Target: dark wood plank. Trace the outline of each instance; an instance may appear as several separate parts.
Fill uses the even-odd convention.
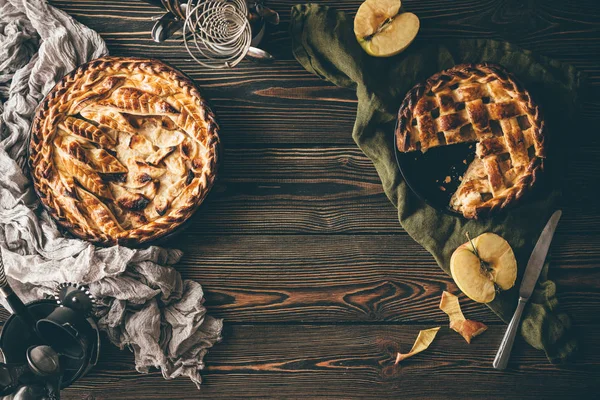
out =
[[[82,22],[102,33],[113,55],[161,57],[195,78],[213,104],[223,127],[224,142],[228,147],[262,144],[352,144],[350,133],[353,125],[356,105],[352,91],[333,87],[307,72],[293,59],[287,29],[290,8],[296,1],[273,1],[268,3],[282,13],[282,26],[271,35],[266,47],[277,56],[278,62],[268,66],[244,62],[234,69],[213,71],[205,69],[190,61],[185,49],[174,40],[164,44],[157,44],[151,41],[149,34],[153,23],[150,18],[160,10],[136,0],[118,1],[53,1],[57,6],[71,13]],[[420,15],[423,23],[419,39],[425,41],[459,37],[465,38],[484,37],[510,40],[533,50],[574,64],[589,75],[591,86],[597,89],[600,82],[597,55],[600,50],[600,33],[593,21],[598,12],[592,2],[581,2],[578,10],[562,1],[522,5],[509,1],[476,3],[470,0],[428,3],[406,1],[404,6]],[[349,12],[355,12],[360,0],[327,3]],[[584,104],[583,115],[589,119],[597,115],[600,104],[596,102]]]
[[[562,59],[580,66],[585,71],[599,73],[598,65],[593,61],[600,48],[597,22],[599,14],[597,3],[593,0],[570,2],[554,0],[541,3],[523,3],[513,0],[479,2],[472,0],[426,2],[415,0],[406,0],[402,3],[405,9],[417,14],[421,20],[421,28],[419,38],[425,41],[453,38],[490,38],[507,40],[537,52]],[[185,53],[174,40],[166,44],[153,44],[149,37],[152,24],[150,17],[160,14],[160,9],[135,0],[117,1],[77,1],[53,0],[52,3],[76,17],[89,26],[103,32],[110,47],[116,52],[146,55],[148,51],[186,58]],[[298,4],[298,0],[271,0],[267,4],[281,13],[282,25],[272,32],[267,48],[280,59],[292,59],[287,32],[291,6]],[[313,2],[331,5],[350,14],[355,14],[361,0],[337,1],[318,0]]]
[[[262,96],[264,97],[268,97],[275,93],[281,98],[297,101],[294,103],[294,107],[297,108],[298,103],[305,108],[307,115],[303,114],[298,118],[296,123],[288,123],[291,121],[282,121],[281,125],[277,122],[278,125],[270,125],[266,126],[259,123],[257,124],[251,123],[257,121],[248,120],[246,119],[242,121],[242,119],[247,117],[248,115],[244,113],[236,113],[232,110],[238,110],[241,108],[236,106],[232,106],[230,115],[225,112],[224,110],[224,114],[228,117],[227,120],[232,119],[237,115],[239,115],[239,122],[234,122],[239,124],[243,127],[242,123],[248,126],[255,126],[256,132],[256,136],[258,136],[258,129],[264,129],[262,137],[266,138],[265,141],[270,139],[268,131],[275,135],[279,135],[279,131],[281,130],[280,126],[282,126],[290,127],[284,131],[294,133],[298,126],[304,127],[308,124],[304,123],[306,119],[305,116],[314,114],[315,109],[323,109],[317,103],[316,107],[313,103],[312,107],[308,107],[309,103],[308,99],[312,99],[314,96],[315,90],[309,87],[309,90],[306,90],[306,95],[301,92],[300,96],[294,91],[289,82],[289,79],[295,78],[297,76],[302,76],[315,82],[319,82],[313,76],[308,75],[304,72],[292,61],[288,60],[290,66],[294,64],[294,67],[286,68],[284,69],[292,69],[291,75],[286,75],[285,76],[286,72],[280,72],[275,71],[273,75],[274,79],[278,78],[286,82],[288,86],[281,88],[275,86],[275,90],[268,85],[262,87],[257,91],[262,94],[268,94],[268,96]],[[99,30],[110,31],[115,24],[106,22],[109,20],[115,19],[114,16],[119,14],[117,11],[128,9],[131,12],[136,12],[138,16],[142,13],[147,11],[152,12],[152,8],[148,9],[148,6],[140,6],[137,1],[133,2],[111,2],[103,3],[106,7],[102,8],[98,8],[98,3],[92,1],[90,2],[73,2],[68,4],[64,4],[68,12],[70,4],[75,6],[73,7],[83,7],[83,9],[90,20],[85,22],[94,27],[94,24],[97,24]],[[245,65],[233,71],[229,71],[222,73],[220,72],[217,79],[221,79],[223,81],[227,80],[226,76],[234,76],[241,74],[245,77],[243,83],[248,85],[253,87],[257,84],[264,83],[266,84],[269,79],[273,79],[270,77],[266,77],[256,78],[256,73],[257,69],[262,68],[249,64],[245,64]],[[350,10],[354,8],[357,3],[350,2],[346,3],[335,3],[342,8]],[[203,79],[208,83],[214,77],[211,77],[210,73],[201,72],[197,78],[199,80]],[[315,120],[313,124],[309,125],[317,127],[316,129],[322,129],[323,127],[328,128],[328,126],[321,124],[319,120]],[[586,11],[585,7],[589,7],[589,4],[585,4],[583,9],[584,11],[582,14],[584,20],[587,21],[588,16],[593,14]],[[336,132],[340,132],[344,130],[340,128],[341,124],[336,119],[335,122],[330,122],[330,126],[334,125],[337,127]],[[442,8],[438,8],[436,13],[444,17],[451,16],[455,16],[451,12],[450,14],[439,11]],[[346,100],[342,102],[349,109],[355,107],[351,100]],[[333,121],[337,114],[323,116],[323,120]],[[586,222],[591,221],[593,222],[593,218],[591,219],[584,213],[581,218],[581,220]],[[335,96],[332,97],[330,93],[327,92],[326,96],[322,96],[323,101],[328,101]],[[220,90],[222,86],[230,86],[217,82],[214,87],[216,92],[218,88]],[[348,113],[346,117],[347,123],[351,124],[352,117],[352,113]],[[101,9],[102,13],[98,16],[97,13],[91,12],[92,8],[96,10]],[[224,132],[228,130],[233,131],[236,126],[232,124],[228,129],[224,129]],[[386,202],[385,201],[379,192],[379,200],[382,204]],[[285,40],[278,37],[273,42],[279,42],[277,41],[285,42]],[[132,30],[133,26],[131,24],[126,27],[128,32]],[[344,135],[344,140],[348,140],[348,134],[344,132],[341,133]],[[315,137],[319,136],[316,130],[311,133]],[[303,136],[298,139],[298,141],[306,140],[307,137]],[[226,99],[222,99],[224,103],[231,101],[227,97]],[[459,5],[453,4],[452,7],[455,8],[461,8]],[[321,84],[316,86],[326,88],[326,84]],[[581,182],[587,182],[584,174],[584,178],[582,178]],[[110,6],[115,8],[114,13],[111,11]],[[103,14],[105,12],[109,13],[106,15],[111,15],[110,18]],[[139,32],[134,31],[133,36],[137,35]],[[224,141],[227,141],[227,135],[224,135]],[[62,2],[55,2],[61,7]],[[70,10],[77,15],[77,10]],[[256,82],[251,85],[248,83],[251,81]],[[463,11],[469,7],[462,7]],[[249,106],[248,109],[253,110],[252,106]],[[320,137],[328,137],[324,135],[320,135]],[[278,68],[276,64],[273,68]],[[231,140],[227,145],[231,145]],[[432,18],[437,18],[436,16],[432,16]],[[288,45],[282,45],[282,48]],[[363,219],[363,225],[369,225],[364,223]],[[590,54],[586,53],[586,57]],[[347,91],[343,91],[344,93],[348,93]],[[298,121],[302,120],[302,124]],[[235,209],[235,210],[239,211],[239,208]],[[323,225],[327,225],[326,221]],[[290,109],[292,104],[289,104]],[[576,175],[577,178],[581,175]],[[284,14],[284,20],[285,18],[285,12]],[[192,63],[187,65],[193,65]],[[594,72],[591,69],[590,72]],[[323,89],[326,91],[329,89]],[[216,101],[219,101],[218,97]],[[466,12],[471,12],[467,10]],[[199,67],[194,67],[197,69]],[[506,29],[503,29],[504,32]],[[319,101],[319,98],[316,99]],[[584,46],[584,50],[586,49]],[[584,51],[582,54],[586,52]],[[282,62],[286,62],[285,60]],[[282,115],[286,113],[282,113]],[[390,217],[390,221],[392,220]],[[365,222],[369,222],[368,220]],[[394,227],[397,225],[393,225]],[[313,139],[308,140],[309,141]]]
[[[271,322],[278,323],[286,321],[341,322],[367,322],[390,321],[411,323],[444,321],[446,317],[438,308],[441,291],[446,290],[459,293],[452,279],[436,266],[431,256],[407,235],[351,235],[203,236],[183,236],[176,243],[186,253],[178,268],[184,277],[194,279],[202,283],[207,295],[207,306],[212,313],[231,322]],[[599,314],[593,310],[600,310],[600,269],[596,266],[600,255],[600,236],[558,235],[554,241],[551,277],[556,280],[563,307],[580,323],[600,323]],[[471,318],[498,324],[499,319],[484,306],[465,299],[463,305],[466,314]]]
[[[186,232],[191,235],[249,234],[297,234],[362,233],[375,234],[404,233],[397,220],[396,211],[385,195],[377,174],[372,164],[355,145],[342,147],[296,148],[255,148],[237,149],[225,148],[220,178],[208,199],[202,206]],[[564,183],[564,217],[558,229],[560,233],[589,234],[600,234],[600,205],[595,199],[595,193],[587,188],[600,186],[600,165],[594,161],[600,150],[600,140],[581,149],[570,149],[568,155],[571,159],[566,168]]]
[[[582,359],[562,370],[549,365],[542,354],[518,342],[512,370],[500,374],[489,366],[504,329],[489,309],[461,297],[466,316],[490,323],[490,330],[470,346],[445,327],[430,351],[396,369],[391,367],[391,349],[399,342],[403,351],[409,350],[418,330],[430,323],[446,324],[445,316],[437,308],[441,290],[457,291],[453,281],[435,265],[432,258],[398,227],[394,210],[382,192],[372,165],[354,146],[351,136],[357,102],[352,91],[336,88],[303,70],[292,57],[288,32],[289,10],[298,0],[267,1],[282,14],[282,27],[271,34],[265,47],[279,59],[270,67],[245,62],[231,71],[208,71],[193,63],[176,40],[157,45],[150,40],[151,19],[159,10],[138,0],[55,0],[51,1],[103,35],[113,55],[160,57],[195,78],[213,105],[221,123],[225,154],[221,179],[187,231],[173,244],[187,252],[178,270],[204,284],[210,313],[227,318],[225,341],[208,354],[205,386],[199,393],[185,378],[165,383],[159,373],[142,376],[134,372],[132,356],[107,345],[99,368],[63,395],[70,399],[266,397],[400,397],[414,399],[457,398],[594,398],[600,386],[600,343],[596,338],[600,324],[599,209],[592,188],[598,186],[600,141],[595,135],[600,102],[592,100],[582,104],[583,128],[567,134],[589,137],[584,148],[566,147],[569,163],[565,185],[565,216],[554,245],[552,277],[558,283],[561,305],[573,315],[581,341]],[[593,97],[600,95],[600,5],[596,0],[528,2],[513,0],[490,1],[462,0],[430,1],[404,0],[404,7],[418,14],[423,24],[418,41],[481,37],[502,39],[572,64],[588,74]],[[322,1],[353,14],[362,0]]]
[[[396,326],[359,326],[345,325],[323,326],[299,325],[268,326],[258,325],[229,325],[226,329],[224,343],[219,344],[208,354],[203,386],[198,392],[190,381],[183,378],[165,382],[158,371],[142,376],[133,369],[133,359],[131,354],[106,344],[99,366],[92,373],[62,393],[64,399],[131,399],[254,398],[362,398],[459,399],[481,398],[490,399],[594,399],[600,387],[599,341],[594,340],[600,325],[578,325],[582,337],[580,358],[571,365],[561,368],[550,365],[541,351],[534,350],[519,339],[516,344],[508,371],[494,371],[491,364],[505,327],[493,326],[469,345],[457,334],[444,325],[430,348],[397,367],[393,366],[394,353],[398,348],[405,353],[410,349],[418,331],[436,325]]]

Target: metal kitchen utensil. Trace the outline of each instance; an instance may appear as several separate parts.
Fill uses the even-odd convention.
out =
[[[248,50],[248,51],[246,55],[247,56],[255,60],[270,61],[275,60],[275,58],[267,52],[259,48],[253,47],[251,46]]]
[[[544,228],[529,259],[520,287],[518,306],[509,324],[493,363],[493,368],[501,370],[506,368],[514,342],[515,337],[524,308],[535,287],[537,281],[544,264],[555,230],[563,211],[559,210],[553,213],[553,214]]]
[[[57,307],[51,314],[37,322],[37,327],[40,337],[62,355],[75,359],[82,359],[86,356],[86,352],[93,335],[92,329],[84,316],[72,309],[67,307]]]
[[[70,358],[79,359],[86,357],[89,344],[94,342],[96,336],[87,319],[93,312],[95,301],[88,288],[71,283],[64,283],[59,285],[55,293],[55,298],[59,307],[46,317],[37,321],[37,329],[40,337],[62,355]]]
[[[54,297],[58,305],[70,308],[78,312],[87,317],[93,314],[96,304],[96,300],[90,292],[88,287],[68,282],[60,284],[56,290]]]
[[[47,398],[47,394],[46,389],[43,385],[35,384],[31,384],[33,385],[28,385],[22,386],[11,396],[5,398],[13,400],[38,400]]]
[[[253,8],[258,16],[265,19],[266,22],[272,25],[278,25],[280,21],[279,14],[273,10],[269,8],[264,6],[261,2],[255,2],[253,6],[254,7],[250,7],[251,13]]]
[[[2,256],[0,250],[0,292],[5,298],[12,311],[13,314],[20,318],[28,330],[27,335],[35,336],[37,334],[36,325],[36,321],[32,316],[27,308],[17,295],[13,291],[8,282],[5,271]]]
[[[278,13],[266,7],[259,1],[249,4],[244,0],[190,0],[185,3],[179,0],[145,0],[146,2],[164,7],[168,12],[157,19],[152,31],[152,39],[157,42],[163,42],[181,29],[185,47],[192,58],[201,65],[214,69],[234,67],[246,56],[256,61],[271,61],[275,58],[267,52],[257,47],[265,36],[266,24],[279,25],[279,17]]]
[[[27,375],[27,374],[32,375],[30,370],[27,364],[6,364],[2,363],[0,366],[0,396],[3,396],[11,394],[20,386],[23,384],[23,377]]]
[[[6,321],[2,327],[0,335],[0,362],[23,364],[27,362],[26,355],[28,347],[46,344],[39,337],[27,338],[23,336],[24,326],[21,320],[12,314]],[[91,317],[86,319],[94,333],[90,337],[90,341],[86,351],[86,356],[81,359],[76,359],[70,358],[60,355],[61,370],[63,373],[60,387],[65,388],[89,372],[97,363],[99,357],[100,345],[100,337],[97,325]],[[42,319],[50,315],[56,309],[60,307],[55,300],[45,299],[26,304],[26,306],[35,319]]]
[[[62,373],[59,360],[59,355],[50,346],[44,345],[39,346],[32,346],[27,351],[27,360],[30,370],[45,384],[47,395],[50,399],[60,399],[60,389],[62,378]]]
[[[247,17],[248,13],[247,5],[245,0],[232,0],[228,1],[218,0],[199,1],[192,5],[188,4],[183,30],[183,35],[185,47],[192,58],[201,65],[211,68],[230,68],[238,64],[245,56],[251,44],[252,36],[251,27]]]
[[[0,363],[0,395],[4,396],[17,392],[20,386],[43,384],[46,388],[46,394],[51,398],[59,398],[61,370],[59,360],[59,356],[50,346],[40,345],[27,348],[26,357],[27,362],[23,364],[10,364]]]
[[[183,27],[183,22],[178,19],[173,13],[167,12],[158,18],[151,32],[151,36],[155,42],[159,43],[163,42],[172,36]]]
[[[54,349],[46,345],[40,345],[38,346],[33,346],[28,349],[26,356],[29,368],[37,375],[43,377],[48,377],[57,374],[60,370],[59,356]]]

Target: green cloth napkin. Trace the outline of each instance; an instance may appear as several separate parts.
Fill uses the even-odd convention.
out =
[[[448,273],[451,254],[458,246],[466,241],[465,231],[473,237],[485,232],[494,232],[505,238],[513,248],[518,262],[519,277],[514,288],[498,295],[488,306],[505,322],[509,321],[517,305],[519,283],[532,250],[551,213],[557,209],[560,192],[560,154],[553,145],[556,135],[569,134],[569,118],[575,111],[576,100],[581,78],[574,68],[519,48],[508,43],[489,40],[458,40],[437,44],[426,43],[418,39],[402,54],[386,59],[371,57],[364,52],[357,42],[353,32],[353,18],[330,7],[309,4],[295,6],[292,11],[290,27],[295,57],[307,70],[339,86],[356,90],[358,99],[357,116],[353,131],[353,139],[374,164],[381,179],[385,193],[398,210],[399,221],[405,230],[419,243],[431,253],[441,268]],[[395,159],[393,135],[397,112],[402,99],[411,87],[439,71],[461,63],[476,63],[485,61],[499,63],[516,75],[543,109],[549,132],[550,149],[546,166],[547,184],[525,203],[491,219],[469,220],[437,211],[420,200],[408,187],[401,177]],[[558,309],[555,284],[547,278],[547,262],[535,291],[526,308],[520,332],[529,344],[544,351],[551,362],[561,362],[570,357],[577,347],[572,331],[569,317]]]

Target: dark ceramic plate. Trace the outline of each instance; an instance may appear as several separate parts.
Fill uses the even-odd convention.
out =
[[[417,151],[406,153],[401,152],[397,149],[395,135],[393,145],[395,149],[397,164],[402,175],[407,184],[416,195],[427,204],[445,213],[457,216],[462,214],[455,211],[449,207],[450,199],[460,183],[459,179],[465,172],[468,166],[473,160],[475,156],[475,143],[464,143],[432,148],[424,153]]]

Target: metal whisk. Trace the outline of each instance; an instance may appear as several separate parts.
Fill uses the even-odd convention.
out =
[[[222,68],[236,66],[246,55],[252,39],[252,34],[248,17],[248,8],[245,0],[213,0],[196,2],[191,0],[187,3],[185,20],[183,30],[184,43],[189,53],[198,63],[211,68]]]

